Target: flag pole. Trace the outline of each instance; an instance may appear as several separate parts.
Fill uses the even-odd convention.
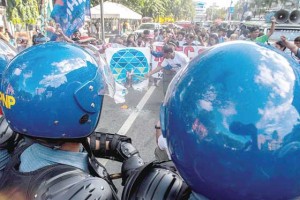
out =
[[[104,16],[103,12],[104,14],[103,4],[103,0],[100,0],[100,10],[101,14],[100,12],[101,20],[101,38],[104,43],[105,43],[105,39],[104,24]]]

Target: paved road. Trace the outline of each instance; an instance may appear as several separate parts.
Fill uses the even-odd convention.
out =
[[[122,109],[120,104],[115,104],[113,100],[109,97],[105,97],[101,115],[101,119],[99,124],[97,130],[105,132],[114,133],[126,134],[127,136],[132,138],[133,144],[139,151],[142,158],[147,162],[154,160],[154,150],[156,146],[155,139],[155,131],[154,126],[159,117],[159,111],[160,105],[163,100],[162,83],[158,87],[152,86],[146,91],[141,92],[139,91],[129,90],[129,92],[126,96],[126,104],[128,105],[128,109]],[[113,161],[101,160],[105,165],[109,173],[116,173],[120,172],[121,164],[117,162]],[[121,180],[116,180],[115,183],[119,191],[119,196],[121,196],[122,189]]]

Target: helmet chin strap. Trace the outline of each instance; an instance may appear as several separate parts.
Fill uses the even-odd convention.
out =
[[[89,160],[90,165],[91,167],[90,171],[92,175],[100,177],[107,181],[112,189],[114,196],[117,197],[117,189],[113,183],[106,169],[95,157],[92,151],[87,137],[80,139],[80,140],[84,148],[88,154]]]

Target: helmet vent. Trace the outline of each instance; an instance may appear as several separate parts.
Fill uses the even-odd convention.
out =
[[[89,115],[88,114],[84,114],[80,119],[79,121],[81,125],[82,124],[86,123],[89,119]]]

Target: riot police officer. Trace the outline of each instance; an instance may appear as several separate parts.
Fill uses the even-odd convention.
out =
[[[300,194],[300,164],[299,160],[300,128],[299,119],[300,115],[300,93],[299,68],[298,64],[284,54],[270,47],[259,44],[240,41],[221,44],[206,51],[192,61],[189,66],[179,72],[169,87],[161,111],[161,126],[163,134],[166,138],[171,156],[179,172],[193,191],[190,199],[291,199],[298,198]]]
[[[1,199],[114,199],[118,198],[116,189],[104,166],[96,160],[94,156],[112,159],[123,162],[122,167],[122,178],[125,185],[122,199],[135,199],[140,197],[147,199],[180,199],[188,193],[189,189],[178,174],[175,168],[169,163],[164,164],[152,163],[144,164],[137,151],[131,144],[130,138],[114,134],[94,132],[100,118],[103,96],[106,89],[106,82],[103,73],[93,57],[83,49],[71,44],[54,42],[38,45],[27,49],[18,55],[10,62],[3,74],[0,97],[6,120],[2,119],[0,126],[2,131],[2,135],[9,139],[1,141],[4,148],[12,148],[12,157],[5,163],[0,185],[0,195]],[[18,135],[19,139],[14,138]]]
[[[84,50],[79,47],[62,43],[48,43],[30,48],[18,55],[8,66],[3,75],[2,88],[0,96],[2,105],[8,124],[15,134],[21,135],[24,141],[18,143],[19,147],[15,149],[12,157],[5,167],[1,180],[1,198],[19,199],[63,199],[67,198],[82,199],[89,197],[103,199],[117,199],[116,190],[104,167],[95,159],[91,145],[96,155],[102,153],[102,157],[112,157],[116,154],[115,158],[126,163],[126,159],[136,160],[137,167],[143,164],[135,149],[131,150],[130,140],[119,136],[102,133],[94,133],[100,117],[104,91],[106,86],[103,75],[94,58]],[[122,148],[129,149],[126,153],[122,153]],[[109,145],[110,152],[103,151]],[[82,144],[86,151],[81,151]],[[95,151],[97,143],[100,148]],[[124,169],[125,173],[130,169]]]

